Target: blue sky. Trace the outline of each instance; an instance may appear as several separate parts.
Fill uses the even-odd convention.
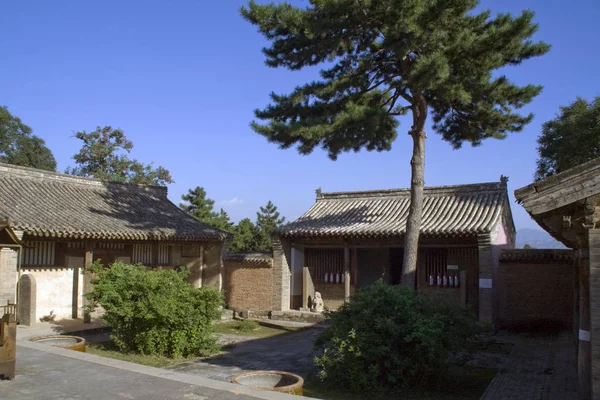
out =
[[[318,186],[325,191],[365,190],[409,186],[411,141],[406,132],[411,122],[402,120],[399,135],[390,153],[365,152],[344,154],[334,163],[321,150],[302,157],[293,149],[281,150],[248,128],[255,108],[266,106],[270,91],[283,93],[315,76],[315,70],[295,72],[265,67],[261,49],[266,43],[256,29],[239,17],[238,9],[246,2],[234,0],[207,2],[199,0],[159,1],[19,1],[5,2],[0,13],[0,103],[33,128],[34,133],[45,139],[57,158],[60,171],[73,164],[71,157],[80,149],[80,143],[72,133],[105,125],[122,128],[135,145],[131,156],[145,162],[154,162],[171,170],[175,183],[169,186],[170,198],[176,203],[189,188],[200,185],[235,221],[245,217],[254,218],[257,208],[271,199],[288,219],[295,219],[312,205]],[[573,101],[578,95],[589,99],[600,94],[600,42],[600,3],[596,0],[577,0],[566,6],[563,0],[486,0],[481,5],[494,11],[516,13],[525,8],[535,10],[540,29],[536,37],[553,45],[550,54],[505,71],[516,83],[544,84],[544,92],[525,110],[536,113],[535,120],[522,131],[503,141],[491,140],[476,148],[466,147],[456,152],[431,131],[427,142],[426,185],[438,185],[498,181],[501,174],[508,175],[511,199],[513,190],[531,182],[535,167],[536,141],[542,123],[556,115],[559,106]],[[537,226],[513,200],[512,207],[517,228]]]

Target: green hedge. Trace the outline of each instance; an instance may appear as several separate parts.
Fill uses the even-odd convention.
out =
[[[477,326],[472,312],[449,303],[440,298],[417,294],[414,290],[400,286],[390,286],[379,282],[358,292],[336,312],[328,313],[332,324],[318,339],[315,345],[318,350],[323,350],[323,355],[314,359],[320,370],[320,378],[329,385],[360,393],[372,393],[379,390],[392,391],[401,389],[407,386],[424,384],[433,377],[445,371],[451,353],[468,347],[469,342],[477,333]]]

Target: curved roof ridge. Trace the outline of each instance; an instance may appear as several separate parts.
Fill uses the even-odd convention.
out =
[[[500,190],[504,190],[506,186],[501,182],[486,182],[482,183],[435,186],[425,186],[424,192],[431,195],[445,195],[450,194],[480,192],[484,190],[495,191]],[[319,192],[317,195],[317,200],[369,197],[405,196],[410,196],[410,188],[394,188],[392,189],[366,190],[362,191],[328,192]]]
[[[127,183],[72,175],[51,171],[13,165],[12,164],[0,163],[0,177],[20,178],[38,180],[46,182],[53,182],[65,184],[86,186],[92,188],[101,188],[120,189],[136,191],[153,192],[158,195],[163,196],[167,196],[168,190],[167,186]]]

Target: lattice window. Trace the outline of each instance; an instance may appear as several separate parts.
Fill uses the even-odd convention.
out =
[[[56,243],[49,241],[26,241],[23,250],[23,264],[26,266],[51,266],[55,265],[55,259]]]
[[[122,250],[125,248],[125,244],[123,243],[109,242],[98,242],[100,243],[96,243],[95,247],[99,249],[114,250]]]
[[[325,273],[342,273],[344,269],[344,249],[328,249],[306,248],[304,258],[305,265],[308,267],[311,273],[313,280],[320,281],[324,280]]]
[[[442,276],[448,272],[446,271],[447,265],[447,249],[441,248],[432,248],[430,249],[425,249],[419,254],[422,258],[421,265],[425,267],[426,273],[424,277],[426,283],[428,283],[430,275],[434,277],[434,281],[436,281],[438,275]]]
[[[170,245],[160,244],[158,248],[158,264],[161,265],[169,265],[169,255]]]
[[[152,265],[153,262],[152,257],[152,244],[133,244],[133,250],[132,263],[141,263],[145,265]]]

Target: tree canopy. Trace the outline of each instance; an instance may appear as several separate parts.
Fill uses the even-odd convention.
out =
[[[561,107],[557,117],[543,124],[542,133],[538,139],[538,151],[539,155],[535,179],[539,180],[584,163],[600,156],[600,95],[590,102],[578,97],[571,105]]]
[[[266,206],[260,208],[256,215],[256,224],[259,234],[258,249],[266,251],[272,251],[272,244],[270,234],[275,228],[282,226],[285,222],[285,217],[280,217],[280,213],[277,211],[277,207],[269,200]]]
[[[233,224],[230,220],[228,214],[221,208],[219,212],[214,212],[214,207],[215,201],[207,197],[205,189],[198,186],[193,189],[189,189],[187,194],[182,195],[183,203],[180,203],[180,208],[195,218],[199,221],[215,227],[224,231],[229,232],[233,232]]]
[[[264,50],[267,66],[297,70],[323,64],[319,79],[299,86],[289,94],[271,93],[271,104],[254,115],[265,123],[253,121],[251,125],[254,130],[282,148],[296,147],[301,154],[309,154],[317,147],[323,148],[333,160],[342,152],[364,150],[389,151],[397,135],[398,117],[412,113],[412,123],[408,132],[414,142],[411,162],[411,200],[405,237],[403,282],[414,285],[418,242],[423,203],[425,140],[425,123],[430,112],[433,120],[433,129],[456,149],[466,142],[477,145],[487,138],[505,138],[507,133],[519,131],[532,119],[531,115],[516,112],[541,92],[541,86],[514,84],[497,70],[546,53],[550,46],[531,39],[537,28],[530,10],[516,17],[506,14],[492,15],[490,11],[474,12],[479,0],[420,0],[408,1],[386,0],[310,0],[307,7],[297,7],[287,3],[260,5],[253,1],[241,9],[241,15],[258,29],[269,42]]]
[[[155,167],[151,164],[145,164],[128,156],[134,146],[121,129],[114,129],[110,126],[98,127],[92,132],[81,131],[76,133],[75,137],[83,142],[83,148],[73,156],[76,166],[72,168],[67,168],[67,173],[80,176],[109,180],[118,182],[164,186],[174,182],[168,170],[161,166]]]
[[[239,222],[235,228],[232,242],[229,250],[236,252],[261,250],[261,246],[260,239],[261,239],[260,232],[253,222],[248,218],[244,218]]]
[[[32,129],[26,125],[17,117],[12,115],[6,107],[0,107],[0,162],[27,167],[29,167],[52,171],[56,171],[56,161],[50,149],[46,145],[44,140],[32,134]]]

